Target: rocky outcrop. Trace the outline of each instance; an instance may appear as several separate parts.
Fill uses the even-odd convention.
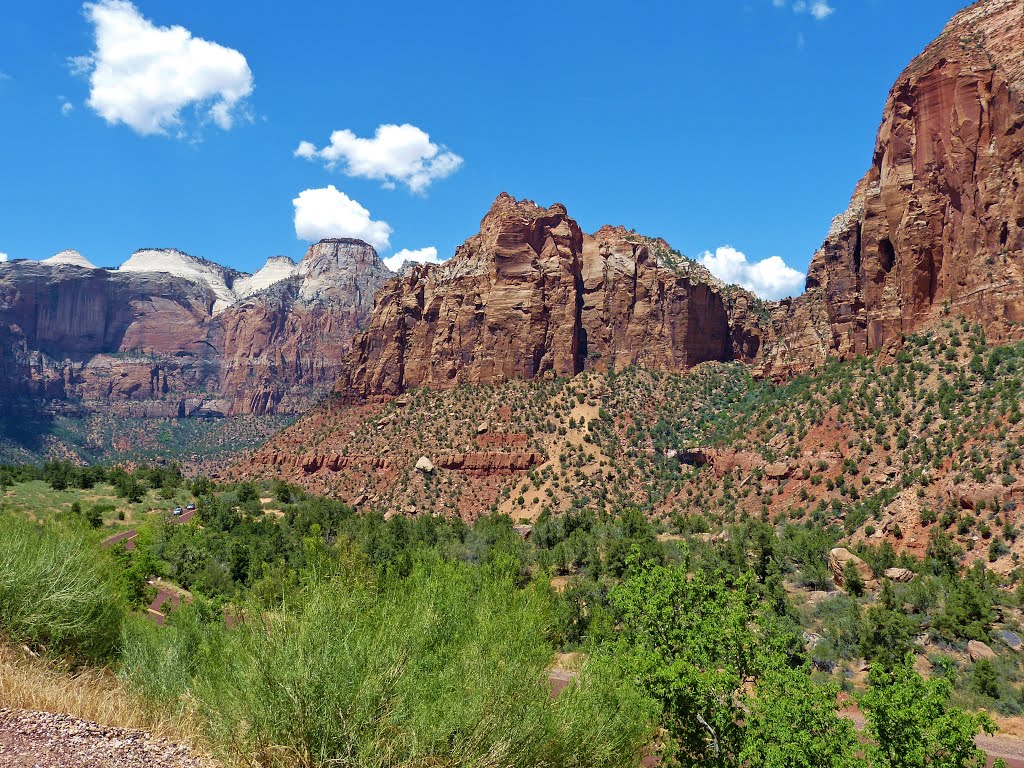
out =
[[[231,307],[216,319],[222,337],[223,360],[219,388],[221,398],[230,402],[232,413],[299,412],[309,407],[317,396],[330,389],[342,373],[344,359],[352,344],[352,338],[372,308],[374,292],[391,274],[372,247],[359,240],[333,239],[314,244],[293,274]]]
[[[983,325],[991,338],[1020,335],[1014,324],[1024,323],[1024,56],[1024,11],[1018,0],[984,0],[959,13],[932,44],[904,70],[888,96],[870,170],[856,188],[849,209],[835,220],[824,244],[811,261],[806,294],[777,308],[769,334],[772,342],[759,361],[767,374],[782,375],[819,365],[828,355],[847,357],[884,348],[945,315],[962,315]]]
[[[433,459],[422,455],[412,466],[416,471],[426,474],[432,474],[437,468],[464,473],[469,475],[489,477],[516,473],[531,469],[543,463],[543,456],[536,451],[507,452],[470,450],[464,452],[442,453]],[[262,451],[258,458],[260,464],[285,469],[300,469],[307,474],[314,474],[323,470],[338,472],[360,467],[385,470],[407,468],[409,463],[400,458],[354,454],[327,454],[313,453],[301,455],[271,449]]]
[[[301,263],[289,269],[277,258],[268,283],[263,270],[251,278],[175,251],[139,251],[118,270],[98,269],[67,253],[47,262],[16,261],[0,264],[0,392],[0,416],[46,409],[74,413],[93,408],[124,416],[163,417],[216,414],[295,412],[309,407],[338,377],[353,334],[370,309],[374,290],[391,274],[371,247],[360,241],[334,240],[315,244]]]
[[[846,569],[852,566],[865,584],[872,582],[874,578],[873,574],[868,564],[845,548],[840,547],[830,550],[827,563],[834,582],[842,588],[846,582]]]
[[[727,360],[734,356],[728,301],[743,290],[722,285],[704,269],[673,251],[662,241],[639,236],[622,228],[604,227],[592,236],[585,235],[560,203],[547,208],[501,194],[482,221],[480,232],[460,246],[453,258],[443,264],[414,266],[382,287],[365,331],[358,336],[338,390],[355,395],[393,395],[417,386],[450,387],[459,383],[490,384],[517,378],[572,376],[588,369],[607,370],[637,364],[668,371],[681,371],[708,360]],[[753,304],[756,300],[747,293],[742,301]]]

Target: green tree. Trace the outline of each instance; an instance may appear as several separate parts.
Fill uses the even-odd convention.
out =
[[[974,665],[971,673],[970,686],[972,690],[980,694],[994,699],[998,698],[999,693],[998,688],[998,678],[996,670],[990,659],[980,658]]]
[[[863,656],[884,669],[890,669],[901,664],[907,653],[912,650],[911,627],[909,620],[901,613],[883,606],[874,606],[867,610],[861,633],[860,651]]]
[[[843,576],[847,593],[856,597],[863,595],[865,587],[865,583],[857,569],[855,563],[851,562],[847,562],[843,570]]]
[[[970,714],[949,704],[952,684],[944,678],[926,680],[913,670],[913,657],[909,656],[889,672],[875,666],[869,674],[869,690],[859,699],[867,718],[867,731],[872,741],[864,750],[871,768],[982,768],[986,763],[986,754],[975,745],[975,737],[981,732],[992,734],[996,724],[985,714]],[[1002,760],[996,760],[995,765],[1006,767]]]
[[[753,673],[758,640],[752,626],[752,606],[756,596],[752,574],[741,577],[733,586],[700,570],[690,574],[685,566],[638,566],[634,555],[626,580],[610,592],[610,602],[621,618],[620,652],[643,690],[661,704],[663,722],[671,741],[667,757],[683,766],[736,766],[742,746],[742,682]]]
[[[775,665],[757,681],[756,694],[748,700],[748,713],[745,719],[745,742],[741,755],[742,764],[762,768],[853,768],[861,764],[856,756],[859,748],[856,730],[852,722],[839,716],[837,700],[838,688],[831,684],[817,685],[804,670]]]

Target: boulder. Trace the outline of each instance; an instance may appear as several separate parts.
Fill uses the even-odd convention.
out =
[[[894,567],[886,569],[884,576],[891,581],[901,583],[906,583],[912,581],[915,575],[915,574],[911,569]]]
[[[968,642],[967,650],[971,661],[976,662],[981,659],[994,660],[998,657],[989,645],[976,640],[972,640]]]
[[[839,586],[845,586],[845,570],[848,564],[852,563],[863,580],[866,584],[873,580],[873,574],[868,564],[845,548],[834,548],[829,552],[828,561],[828,566],[835,582]]]
[[[1024,642],[1018,634],[1012,631],[1006,630],[1001,630],[996,633],[999,638],[1010,648],[1015,651],[1021,651],[1024,647]]]
[[[415,469],[425,474],[431,474],[434,470],[434,464],[427,456],[422,456],[416,461]]]

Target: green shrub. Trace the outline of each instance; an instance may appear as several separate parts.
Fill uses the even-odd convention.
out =
[[[125,671],[130,682],[154,701],[195,707],[213,742],[226,752],[245,751],[263,765],[356,766],[446,765],[451,766],[635,766],[651,732],[652,706],[625,681],[611,658],[602,658],[585,668],[573,686],[552,701],[545,674],[554,652],[547,635],[554,616],[550,591],[539,586],[517,589],[507,569],[430,561],[416,563],[409,577],[375,585],[363,568],[311,578],[299,593],[271,613],[252,612],[232,631],[187,609],[177,612],[165,632],[134,624],[125,642]]]
[[[0,631],[11,639],[51,653],[93,661],[106,661],[114,656],[125,612],[123,591],[116,566],[103,554],[98,551],[94,542],[78,530],[40,526],[20,517],[0,513]]]

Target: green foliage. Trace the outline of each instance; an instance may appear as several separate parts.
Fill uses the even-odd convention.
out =
[[[51,525],[40,526],[22,518],[0,512],[0,633],[11,639],[51,653],[91,661],[105,661],[112,657],[117,645],[125,611],[122,584],[114,575],[116,570],[108,560],[96,551],[95,543],[76,528],[59,529]]]
[[[843,570],[843,575],[847,592],[854,597],[859,597],[863,595],[865,587],[865,583],[853,561],[848,561]]]
[[[773,666],[757,682],[755,695],[749,698],[745,723],[745,741],[740,757],[742,764],[762,768],[853,768],[860,765],[857,755],[859,747],[856,730],[852,722],[839,716],[837,701],[838,688],[831,684],[817,685],[803,669]]]
[[[936,636],[950,641],[960,639],[987,642],[990,628],[994,618],[993,607],[993,598],[987,585],[987,577],[981,563],[979,568],[972,569],[964,578],[952,577],[946,579],[946,595],[942,611],[934,620],[933,631]]]
[[[997,671],[991,661],[985,658],[980,658],[974,665],[971,671],[970,684],[971,690],[983,696],[995,699],[999,696]]]
[[[911,626],[903,614],[883,605],[878,605],[867,609],[862,631],[860,647],[861,654],[882,669],[891,669],[901,664],[907,653],[912,649]]]
[[[865,751],[872,768],[983,768],[986,754],[975,746],[975,737],[979,732],[992,733],[996,726],[986,714],[971,715],[950,705],[951,684],[944,678],[925,680],[913,670],[913,657],[908,658],[887,672],[876,666],[869,674],[869,690],[859,700],[867,715],[867,731],[873,742],[867,745]]]
[[[754,669],[758,642],[750,622],[755,593],[749,576],[730,586],[699,571],[691,574],[683,567],[654,566],[635,570],[609,597],[622,622],[619,652],[644,690],[662,706],[662,721],[672,741],[670,756],[682,766],[733,766],[742,746],[742,682]]]
[[[127,679],[157,702],[193,702],[215,743],[229,751],[241,750],[268,765],[303,765],[402,766],[441,764],[451,766],[635,766],[652,733],[652,707],[627,681],[615,660],[604,656],[587,665],[567,691],[553,701],[547,688],[545,670],[554,651],[547,636],[553,610],[551,593],[537,586],[520,590],[501,568],[479,568],[431,559],[416,563],[407,579],[379,581],[349,556],[336,568],[323,552],[308,559],[317,563],[304,575],[305,586],[270,613],[246,612],[244,622],[230,632],[192,612],[181,612],[164,633],[137,626],[126,642],[125,665]]]

